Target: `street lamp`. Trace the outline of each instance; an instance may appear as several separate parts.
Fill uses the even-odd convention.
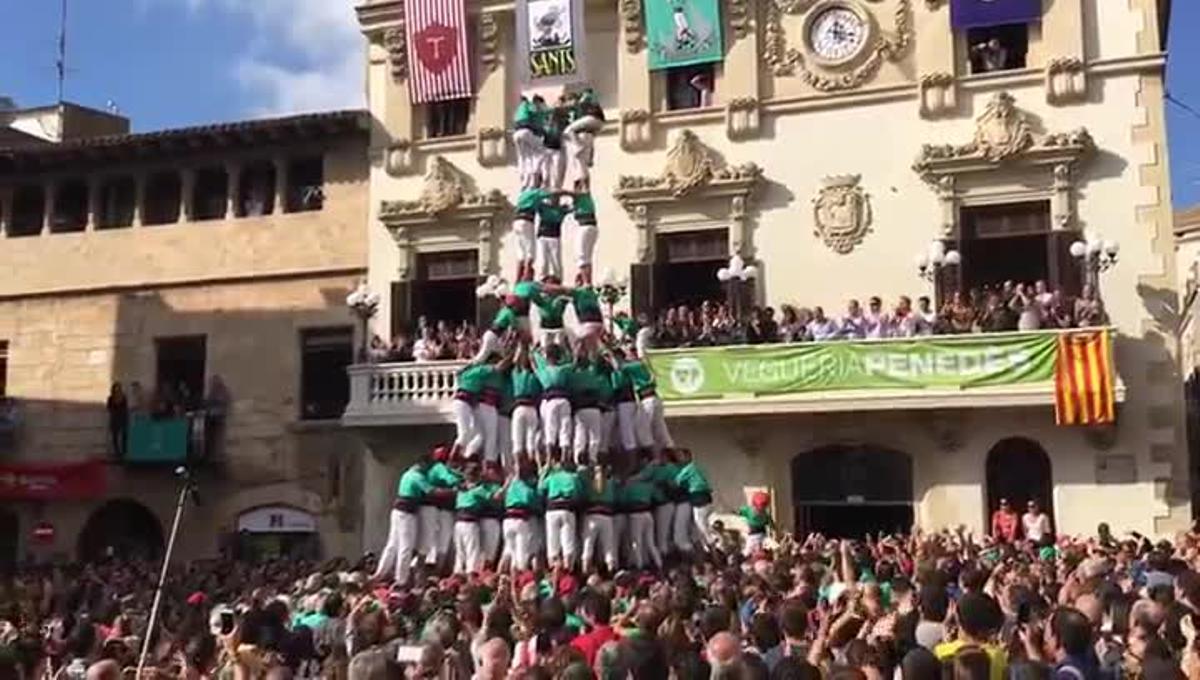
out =
[[[1118,260],[1119,244],[1114,241],[1107,241],[1090,234],[1083,240],[1077,240],[1070,245],[1069,250],[1071,256],[1078,260],[1083,270],[1085,284],[1090,284],[1099,300],[1099,275],[1115,266]]]
[[[598,291],[600,299],[606,304],[607,312],[607,317],[606,321],[609,333],[612,333],[613,313],[614,306],[627,293],[628,283],[624,277],[618,277],[612,269],[608,268],[604,271]]]
[[[945,244],[939,240],[934,240],[925,252],[917,255],[914,262],[917,268],[919,277],[930,282],[936,281],[939,271],[944,267],[954,267],[961,264],[961,254],[956,250],[946,250]]]
[[[346,298],[346,303],[353,315],[359,320],[361,333],[360,338],[359,363],[365,363],[368,358],[368,326],[371,318],[376,314],[381,300],[379,295],[370,289],[364,279]]]
[[[749,285],[757,278],[758,268],[753,265],[746,265],[740,255],[734,255],[729,261],[728,266],[720,268],[717,273],[718,280],[729,287],[729,295],[733,303],[735,318],[741,321],[743,317],[742,312],[742,304],[743,286]]]

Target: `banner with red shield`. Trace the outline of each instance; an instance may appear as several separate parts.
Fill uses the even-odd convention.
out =
[[[467,38],[467,24],[464,0],[405,0],[405,25],[410,69],[409,88],[412,103],[417,104],[468,98],[474,95]]]

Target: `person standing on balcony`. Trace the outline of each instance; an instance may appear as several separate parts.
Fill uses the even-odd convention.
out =
[[[562,359],[563,349],[556,346],[547,349],[544,354],[535,351],[532,355],[537,377],[543,389],[540,409],[543,444],[551,460],[558,460],[562,454],[571,449],[573,442],[573,424],[571,411],[570,392],[574,369],[571,363]]]
[[[881,299],[876,296],[869,298],[868,309],[864,315],[865,321],[865,337],[871,339],[878,339],[893,336],[893,320],[883,308]]]
[[[866,338],[867,321],[863,314],[860,304],[858,300],[852,299],[848,303],[846,316],[842,319],[840,330],[840,336],[844,338],[852,340]]]
[[[674,529],[675,543],[680,552],[686,555],[690,554],[694,544],[698,542],[705,550],[712,542],[713,536],[708,522],[712,511],[712,489],[707,477],[695,461],[690,449],[682,448],[675,451],[676,459],[680,467],[674,482],[687,502],[680,502],[675,508]]]
[[[596,464],[592,468],[592,478],[585,495],[584,512],[582,567],[585,572],[593,567],[592,559],[597,553],[597,547],[609,574],[615,573],[617,566],[617,548],[614,519],[616,504],[615,488],[609,478],[609,473],[605,466]]]
[[[574,569],[576,554],[576,511],[584,496],[584,485],[578,473],[570,463],[555,459],[539,484],[539,492],[546,498],[547,508],[545,515],[546,529],[546,545],[548,565],[551,569],[562,568],[569,571]]]
[[[538,403],[542,390],[542,386],[532,364],[528,345],[522,342],[518,347],[511,375],[511,381],[514,404],[511,427],[511,446],[514,460],[509,470],[515,471],[524,459],[539,455],[538,447],[539,427]]]
[[[808,323],[808,335],[815,341],[820,341],[833,339],[837,337],[839,329],[838,324],[834,321],[826,316],[822,307],[819,306],[814,308],[812,320]]]
[[[401,476],[390,517],[387,541],[379,559],[373,579],[380,580],[391,576],[396,584],[407,585],[413,558],[421,537],[420,510],[427,496],[435,491],[426,476],[430,461],[428,457],[422,457]],[[425,530],[436,532],[436,519]]]
[[[108,416],[108,426],[112,455],[117,459],[123,458],[125,454],[130,413],[129,403],[120,382],[114,382],[106,402],[106,409]]]
[[[462,481],[462,476],[447,463],[452,452],[445,446],[439,446],[433,453],[433,462],[427,474],[427,478],[436,491],[431,496],[433,518],[432,523],[427,519],[428,513],[424,504],[421,509],[421,522],[425,539],[424,551],[427,565],[435,565],[448,562],[453,541],[455,494]],[[434,527],[432,531],[424,531],[430,526]]]

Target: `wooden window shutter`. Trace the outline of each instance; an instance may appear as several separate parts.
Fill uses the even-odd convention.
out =
[[[1060,290],[1066,296],[1079,296],[1082,291],[1082,280],[1081,265],[1070,253],[1070,247],[1073,242],[1082,238],[1078,232],[1070,231],[1055,231],[1050,233],[1048,241],[1049,284],[1052,289]]]
[[[942,306],[949,302],[954,293],[962,290],[963,269],[971,264],[964,260],[957,266],[943,266],[937,269],[935,281],[935,291],[934,310],[940,310]],[[947,239],[943,241],[946,252],[957,250],[961,253],[961,243],[955,239]]]
[[[632,264],[630,278],[630,296],[632,312],[635,318],[645,314],[647,318],[653,320],[655,314],[657,266],[653,264]]]
[[[391,318],[391,333],[393,338],[402,330],[407,330],[413,328],[411,286],[408,281],[394,281],[391,285],[391,298],[390,302]]]

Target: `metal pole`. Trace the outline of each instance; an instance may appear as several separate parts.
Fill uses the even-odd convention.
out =
[[[368,336],[369,328],[368,330],[369,320],[367,315],[358,310],[355,311],[359,315],[361,326],[360,363],[368,363],[368,353],[369,343]]]
[[[135,678],[141,678],[155,628],[163,590],[184,507],[191,484],[191,480],[185,471],[182,486],[180,490],[172,527],[149,618],[137,666]]]

